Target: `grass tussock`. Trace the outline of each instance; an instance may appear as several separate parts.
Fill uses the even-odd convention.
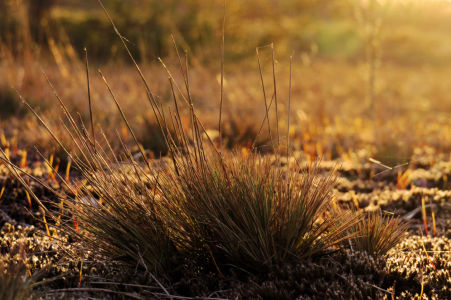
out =
[[[29,271],[26,264],[26,254],[24,244],[20,245],[16,245],[9,253],[1,255],[0,262],[0,299],[5,300],[24,300],[30,298],[30,292],[33,286],[34,282],[33,278],[29,276]]]
[[[261,270],[271,265],[296,261],[316,255],[323,255],[341,244],[348,229],[361,220],[359,214],[351,218],[346,214],[332,218],[332,188],[335,181],[332,175],[320,178],[317,173],[317,165],[313,164],[309,172],[302,172],[297,166],[288,171],[278,167],[279,161],[256,154],[247,155],[240,153],[222,154],[204,144],[201,138],[196,139],[194,146],[180,147],[174,141],[189,138],[188,134],[181,134],[178,138],[169,134],[165,137],[173,142],[168,144],[172,158],[169,164],[164,161],[149,162],[148,168],[143,168],[132,157],[130,153],[124,162],[98,151],[94,151],[87,138],[79,135],[84,146],[85,162],[74,160],[82,171],[85,181],[76,197],[64,198],[65,209],[70,215],[64,227],[95,251],[101,254],[133,264],[138,264],[159,274],[190,261],[210,269],[218,269],[218,265],[234,265],[250,270]],[[176,127],[174,132],[183,133],[183,128]],[[200,127],[196,126],[198,138]]]
[[[74,199],[65,198],[65,210],[69,213],[68,222],[64,227],[70,231],[81,241],[100,254],[130,263],[140,263],[149,268],[152,272],[161,273],[171,267],[171,262],[175,257],[177,251],[170,238],[168,227],[159,213],[159,207],[158,198],[155,192],[155,181],[144,181],[143,174],[136,176],[132,166],[124,166],[110,162],[105,162],[106,170],[100,169],[94,173],[84,173],[87,184],[83,187]]]
[[[345,214],[352,218],[354,216],[359,215],[362,217],[360,221],[347,228],[346,235],[354,235],[343,241],[354,251],[363,251],[374,257],[387,255],[386,254],[394,247],[403,240],[410,225],[410,222],[397,217],[393,214],[385,213],[379,210],[375,211],[369,211],[364,213],[363,210],[355,209],[343,209],[340,205],[339,207],[335,206],[333,213],[337,218]]]
[[[349,219],[324,217],[331,208],[334,177],[318,178],[314,164],[311,173],[300,173],[298,169],[291,172],[282,171],[271,163],[270,158],[252,154],[247,158],[236,154],[232,154],[216,159],[199,160],[199,167],[182,156],[175,160],[179,171],[161,179],[161,185],[166,188],[163,197],[167,203],[163,207],[163,212],[167,219],[175,240],[183,253],[206,252],[216,257],[225,257],[229,263],[254,269],[260,269],[264,266],[290,262],[327,252],[333,246],[339,244],[343,233],[349,226],[354,225],[359,221],[359,215]]]
[[[405,236],[406,231],[409,227],[409,223],[400,219],[400,218],[393,215],[382,214],[382,212],[376,212],[374,213],[368,213],[364,219],[360,222],[351,227],[351,232],[359,232],[359,234],[354,238],[352,240],[353,247],[358,251],[366,251],[369,255],[377,256],[386,255],[388,251],[398,244]]]

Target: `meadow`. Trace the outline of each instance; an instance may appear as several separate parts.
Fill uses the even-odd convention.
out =
[[[0,1],[0,299],[447,299],[451,296],[450,253],[451,100],[449,37],[451,5],[448,1],[320,1],[189,1],[43,1],[41,5],[21,0]]]

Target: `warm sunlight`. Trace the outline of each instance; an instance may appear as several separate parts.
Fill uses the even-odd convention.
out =
[[[0,300],[58,299],[366,299],[451,299],[451,37],[451,1],[442,0],[217,0],[0,0]]]

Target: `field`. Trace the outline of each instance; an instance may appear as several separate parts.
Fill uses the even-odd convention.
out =
[[[0,1],[0,299],[344,299],[451,299],[451,98],[450,3],[446,1],[323,0],[251,1],[230,0],[225,2],[177,0],[41,1]]]

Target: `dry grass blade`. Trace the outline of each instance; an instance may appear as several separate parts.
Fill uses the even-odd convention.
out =
[[[66,292],[91,292],[110,293],[123,295],[136,299],[149,299],[148,297],[137,295],[139,294],[134,293],[130,293],[114,291],[113,290],[97,288],[69,288],[65,289],[61,289],[55,290],[51,293]],[[159,298],[160,299],[165,299],[169,298],[185,300],[184,299],[188,300],[191,299],[216,300],[227,300],[225,299],[219,298],[199,297],[191,298],[193,297],[188,297],[169,295],[164,294],[160,293],[150,292],[148,293],[151,294]]]
[[[88,58],[88,54],[86,49],[85,47],[86,61],[86,68],[87,86],[88,97],[90,116],[91,126],[92,134],[92,138],[94,142],[93,145],[94,151],[96,151],[95,138],[94,126],[93,117],[92,106],[91,99],[90,84],[89,73]]]
[[[269,107],[267,103],[266,92],[264,82],[262,69],[259,55],[258,46],[256,49],[256,52],[258,63],[262,88],[264,100],[266,112],[266,119],[268,123],[268,130],[271,142],[273,145],[271,130],[269,115]],[[274,95],[275,98],[275,92],[273,95]]]
[[[126,118],[122,109],[118,102],[105,78],[101,72],[99,69],[99,71],[100,75],[104,81],[116,105],[123,119],[127,126],[127,127],[132,135],[134,140],[140,151],[144,160],[149,168],[150,170],[150,165],[148,160],[143,150],[140,146],[138,141],[129,123]],[[167,141],[166,136],[164,131],[163,130],[163,135],[165,139],[167,145]]]
[[[221,71],[220,92],[220,102],[219,123],[219,131],[220,147],[221,155],[223,152],[222,129],[221,127],[222,115],[223,96],[224,80],[224,56],[225,32],[226,10],[226,0],[224,0],[224,10],[222,27],[222,31],[221,52]]]
[[[267,115],[265,115],[257,133],[251,148],[251,152],[255,149],[257,141],[263,127],[265,122],[267,119]],[[274,99],[274,93],[269,104],[268,110],[270,109]]]
[[[274,45],[272,44],[271,43],[272,61],[273,78],[274,90],[274,96],[276,115],[276,119],[277,139],[277,146],[280,147],[280,141],[279,122],[278,108],[277,95],[276,83],[275,66],[275,62]]]
[[[33,192],[30,187],[27,183],[18,172],[21,172],[34,179],[34,177],[25,172],[16,166],[8,160],[1,157],[0,156],[0,160],[8,170],[22,185],[25,189],[27,193],[33,197],[42,209],[46,212],[50,214],[52,218],[54,218],[53,213],[52,215],[49,211],[42,203]],[[48,190],[53,191],[53,189],[41,181],[36,179],[35,178],[36,181],[48,189]],[[4,155],[3,149],[0,148],[0,152]]]
[[[289,153],[290,149],[290,123],[291,103],[291,93],[292,73],[292,55],[290,58],[290,67],[289,86],[289,96],[288,101],[287,126],[287,169],[289,172],[290,168],[290,157]],[[289,182],[289,178],[288,177],[287,182]]]
[[[151,91],[149,86],[143,74],[136,61],[133,57],[126,43],[124,38],[120,33],[117,28],[101,1],[102,0],[99,0],[99,3],[112,25],[116,33],[119,37],[134,65],[139,74],[140,77],[145,87],[146,91],[146,95],[151,105],[153,111],[155,115],[159,126],[161,127],[160,119],[161,117],[161,112],[160,112],[156,101],[154,95]]]
[[[16,92],[20,99],[21,99],[37,118],[42,125],[44,126],[54,139],[69,156],[70,156],[70,154],[65,148],[59,140],[50,129],[47,125],[41,118],[33,109],[25,99],[21,96],[19,92],[13,88],[14,91]]]

